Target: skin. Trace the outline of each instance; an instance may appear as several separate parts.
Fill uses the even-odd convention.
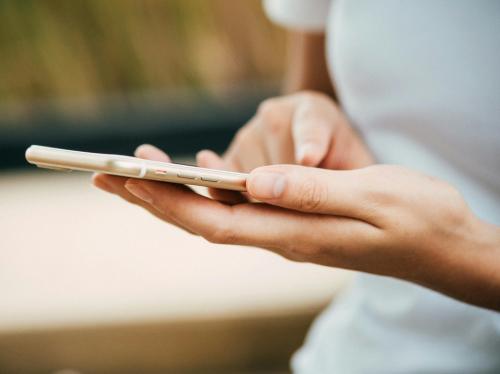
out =
[[[317,92],[306,91],[265,101],[251,120],[238,133],[223,158],[208,150],[200,152],[197,156],[198,165],[205,167],[250,172],[246,195],[230,191],[210,190],[211,198],[199,195],[186,186],[99,174],[94,177],[94,185],[146,209],[158,218],[215,243],[247,245],[265,248],[291,260],[309,262],[394,277],[419,284],[471,304],[500,311],[500,228],[482,221],[474,215],[458,191],[445,182],[398,166],[376,165],[369,151],[330,96]],[[170,161],[166,154],[151,145],[143,145],[136,150],[136,157],[161,161]]]
[[[286,71],[284,81],[284,89],[285,93],[292,93],[307,90],[312,90],[323,93],[335,99],[336,95],[332,80],[328,70],[325,47],[326,39],[324,33],[309,33],[291,30],[288,34],[287,58]]]

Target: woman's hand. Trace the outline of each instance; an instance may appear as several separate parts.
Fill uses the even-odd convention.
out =
[[[223,168],[227,170],[246,172],[260,166],[275,164],[298,164],[306,166],[317,166],[330,169],[351,169],[363,167],[373,163],[373,158],[358,135],[348,123],[345,117],[333,101],[326,95],[311,91],[305,91],[290,95],[269,99],[263,102],[259,107],[255,116],[244,126],[239,130],[225,155]],[[202,151],[198,156],[198,162],[200,166],[213,167],[211,161],[213,157],[210,151]]]
[[[355,130],[351,127],[343,114],[332,99],[324,94],[312,91],[304,91],[290,95],[268,99],[261,103],[255,116],[239,130],[222,158],[208,149],[197,153],[197,164],[201,167],[242,172],[249,172],[256,167],[275,164],[295,164],[332,169],[356,169],[373,164],[373,157]],[[209,195],[215,199],[228,203],[244,202],[246,198],[241,194],[209,188]]]
[[[267,204],[245,203],[229,205],[197,194],[187,187],[165,183],[100,175],[95,178],[95,184],[147,209],[164,220],[216,243],[256,246],[268,249],[290,259],[396,277],[418,283],[462,300],[486,307],[500,309],[500,234],[498,228],[480,221],[470,210],[459,193],[445,182],[399,167],[379,165],[350,171],[337,171],[290,165],[275,165],[258,168],[252,171],[247,182],[248,196]],[[168,157],[149,145],[138,149],[138,157],[164,160]]]

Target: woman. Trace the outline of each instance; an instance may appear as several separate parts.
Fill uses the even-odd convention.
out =
[[[303,348],[295,356],[291,364],[297,373],[500,373],[500,217],[500,2],[490,1],[465,1],[424,0],[416,2],[348,0],[271,0],[265,2],[268,14],[277,22],[294,30],[289,89],[302,92],[264,102],[253,119],[240,130],[223,159],[208,150],[198,154],[200,166],[251,172],[247,187],[249,196],[268,204],[246,203],[247,196],[212,190],[213,200],[203,197],[182,186],[101,175],[95,178],[96,185],[147,209],[160,218],[214,242],[260,246],[292,259],[361,271],[354,283],[316,321]],[[167,155],[149,145],[136,150],[139,157],[168,161]],[[339,104],[318,91],[329,92],[326,66],[335,84]],[[323,37],[326,41],[326,61],[323,57]]]

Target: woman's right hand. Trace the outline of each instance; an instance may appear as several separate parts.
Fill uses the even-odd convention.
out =
[[[260,105],[255,116],[238,131],[222,160],[211,151],[201,151],[197,156],[198,165],[204,167],[230,170],[244,172],[248,172],[259,166],[278,164],[295,164],[332,169],[352,169],[364,167],[374,163],[373,158],[356,131],[351,127],[343,114],[332,99],[321,93],[310,91],[304,91],[298,93],[266,100]]]

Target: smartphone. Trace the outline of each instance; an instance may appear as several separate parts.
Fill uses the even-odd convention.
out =
[[[192,166],[147,160],[129,156],[92,153],[61,149],[36,145],[32,145],[26,151],[26,160],[30,163],[42,168],[58,170],[74,170],[96,172],[141,179],[145,179],[183,184],[194,185],[239,191],[246,191],[246,184],[247,174],[234,172],[202,168]]]

